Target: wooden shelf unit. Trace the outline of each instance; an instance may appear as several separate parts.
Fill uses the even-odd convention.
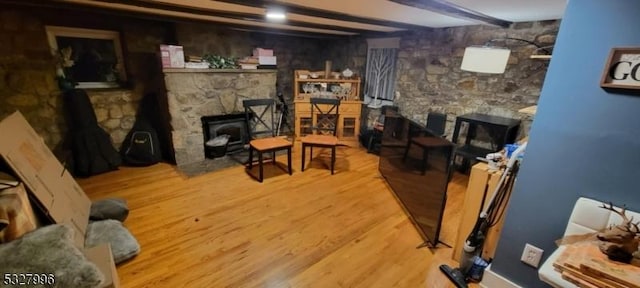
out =
[[[303,85],[310,84],[317,88],[323,87],[324,90],[331,92],[331,87],[335,86],[339,86],[349,91],[345,93],[336,93],[346,98],[340,102],[337,136],[341,141],[353,146],[358,146],[358,137],[360,133],[360,122],[362,107],[362,102],[360,99],[360,79],[356,77],[349,79],[338,79],[316,78],[312,79],[309,75],[313,73],[306,70],[296,70],[294,76],[294,85],[295,133],[296,139],[311,133],[311,128],[313,121],[311,113],[311,105],[309,100],[314,93],[305,93],[303,89]],[[308,79],[300,79],[300,75],[307,75]],[[319,75],[323,76],[325,72],[318,72]]]

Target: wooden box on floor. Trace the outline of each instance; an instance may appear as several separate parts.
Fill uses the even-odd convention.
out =
[[[479,162],[472,167],[463,205],[463,209],[457,236],[452,256],[453,260],[459,261],[461,256],[466,239],[471,232],[478,218],[480,213],[488,204],[488,202],[493,194],[502,174],[501,171],[490,172],[486,163]],[[488,230],[483,248],[482,257],[485,259],[493,258],[503,225],[504,219],[504,213],[502,217],[496,225]]]

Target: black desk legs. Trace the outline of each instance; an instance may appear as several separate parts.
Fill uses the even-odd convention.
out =
[[[423,157],[421,165],[421,175],[425,175],[427,168],[427,164],[428,160],[429,150],[427,147],[423,147]]]
[[[336,148],[334,145],[331,149],[331,168],[331,173],[333,176],[334,172],[334,168],[336,159]]]
[[[259,182],[263,183],[263,153],[259,151],[258,150],[259,172]]]
[[[305,165],[306,150],[306,146],[303,142],[302,145],[302,156],[301,167],[301,171],[304,171]]]
[[[456,119],[456,121],[453,133],[452,140],[453,143],[457,143],[459,135],[461,123],[460,119]]]
[[[287,158],[288,164],[288,169],[289,175],[292,175],[292,159],[291,161],[292,155],[292,149],[290,146],[287,150],[287,154],[288,160]]]

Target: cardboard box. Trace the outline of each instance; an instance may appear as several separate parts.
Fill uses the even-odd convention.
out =
[[[258,56],[258,61],[260,65],[277,65],[277,61],[276,56]]]
[[[75,230],[75,241],[79,248],[84,247],[84,237],[88,223],[91,201],[70,174],[57,159],[45,144],[41,137],[37,134],[20,113],[16,112],[0,122],[0,135],[11,135],[11,137],[3,137],[0,143],[0,155],[18,177],[38,200],[49,217],[57,223],[71,223]]]
[[[109,244],[103,244],[98,246],[86,249],[84,253],[88,260],[95,264],[104,275],[105,281],[100,288],[116,288],[120,287],[119,279],[118,279],[116,270],[115,263],[112,257],[112,252]]]
[[[79,249],[84,249],[84,244],[86,229],[88,224],[91,201],[72,176],[57,159],[41,138],[29,124],[20,112],[16,112],[0,121],[0,135],[10,135],[10,137],[1,137],[0,142],[0,156],[13,171],[16,176],[24,183],[28,190],[37,200],[37,204],[50,219],[56,223],[70,224],[74,231],[74,242]],[[109,260],[113,263],[111,253],[104,257],[103,261]],[[117,275],[102,271],[106,275],[112,275],[117,283]],[[115,265],[111,268],[115,269]]]
[[[40,226],[38,220],[30,203],[26,190],[23,183],[17,183],[15,187],[3,188],[0,191],[0,220],[6,220],[10,223],[4,229],[0,230],[0,242],[5,243],[16,239],[29,232],[34,230]],[[10,177],[10,176],[0,172],[0,185],[9,181],[2,181],[4,180]]]
[[[255,48],[253,51],[253,56],[257,57],[258,56],[273,56],[273,50],[271,49]]]
[[[160,51],[162,66],[164,68],[185,68],[185,62],[184,51],[182,46],[170,45],[160,45]]]

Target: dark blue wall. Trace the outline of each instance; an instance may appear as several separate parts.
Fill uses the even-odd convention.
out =
[[[556,247],[553,241],[561,237],[574,203],[580,195],[603,201],[610,201],[618,205],[626,204],[631,210],[640,211],[640,119],[640,96],[608,93],[598,86],[606,60],[612,47],[640,47],[640,0],[603,1],[599,0],[571,0],[568,4],[560,29],[549,68],[541,94],[537,112],[531,130],[529,144],[511,200],[492,270],[524,287],[549,287],[538,280],[537,270],[519,261],[525,243],[530,243],[545,250],[543,261]]]

